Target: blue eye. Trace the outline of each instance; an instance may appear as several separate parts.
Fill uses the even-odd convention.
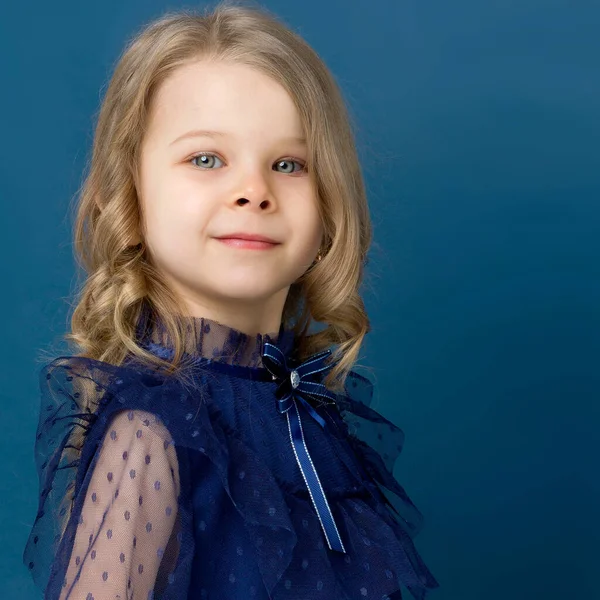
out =
[[[214,165],[214,160],[222,160],[212,153],[199,153],[191,158],[190,161],[196,166],[202,166],[202,170],[210,170]],[[279,166],[289,164],[295,164],[299,166],[299,168],[286,171],[282,171],[289,174],[297,172],[303,172],[307,171],[305,163],[291,159],[278,160],[275,164]],[[201,159],[200,164],[196,163],[196,159]]]
[[[210,167],[211,159],[215,159],[220,160],[216,155],[209,153],[202,153],[196,155],[190,159],[193,163],[196,159],[202,159],[202,165],[206,167],[207,165],[210,170]],[[194,165],[199,166],[195,162]]]
[[[277,165],[280,165],[288,163],[295,163],[295,164],[300,166],[300,168],[295,171],[287,172],[290,173],[300,171],[306,171],[306,166],[305,164],[295,160],[291,159],[284,159],[277,162]]]

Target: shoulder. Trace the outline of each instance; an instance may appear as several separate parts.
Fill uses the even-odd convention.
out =
[[[107,436],[114,440],[119,436],[127,439],[162,440],[165,444],[173,442],[170,433],[168,429],[157,414],[141,409],[124,409],[113,414],[109,422]]]
[[[140,476],[152,471],[170,473],[178,489],[179,485],[179,469],[177,455],[171,434],[166,426],[156,414],[142,410],[130,410],[126,409],[113,414],[106,428],[98,449],[98,460],[102,465],[102,471],[113,474],[111,478],[117,478],[122,474],[129,475],[129,479],[135,479],[136,473]],[[101,472],[100,477],[105,476]]]
[[[166,395],[167,391],[172,392],[178,384],[176,378],[167,376],[138,363],[128,362],[118,365],[86,357],[76,356],[60,356],[42,366],[39,372],[39,381],[42,403],[42,413],[56,410],[65,413],[70,412],[79,417],[83,414],[110,414],[120,408],[130,407],[160,413],[160,399]],[[111,409],[107,411],[103,410],[110,405]]]
[[[172,462],[176,461],[175,445],[170,431],[157,414],[149,411],[137,409],[125,409],[113,414],[108,422],[101,445],[105,447],[115,446],[119,448],[126,446],[130,448],[134,447],[152,449],[162,454],[166,454]]]
[[[44,365],[40,371],[40,409],[36,445],[36,451],[41,463],[39,468],[43,470],[50,467],[51,457],[60,454],[71,459],[80,458],[79,463],[84,472],[101,458],[97,455],[102,450],[102,461],[109,461],[116,470],[122,469],[126,457],[161,455],[165,463],[177,471],[177,458],[172,433],[164,421],[166,410],[161,382],[150,371],[130,366],[118,366],[86,357],[61,356]]]

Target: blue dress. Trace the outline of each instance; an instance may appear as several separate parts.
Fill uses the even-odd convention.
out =
[[[294,333],[281,327],[279,333],[251,336],[212,320],[198,317],[190,319],[186,350],[188,378],[177,378],[128,358],[119,366],[83,357],[63,356],[46,365],[40,373],[41,404],[35,451],[40,487],[39,507],[22,559],[46,599],[222,600],[400,599],[402,585],[418,600],[439,585],[419,556],[412,541],[423,519],[392,474],[403,440],[402,431],[369,406],[373,387],[369,380],[352,370],[343,393],[332,393],[322,385],[328,351],[301,362],[294,360]],[[140,341],[148,350],[167,359],[173,352],[162,336],[142,330]]]

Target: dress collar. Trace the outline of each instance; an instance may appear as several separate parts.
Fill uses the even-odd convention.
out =
[[[187,325],[184,340],[184,350],[187,355],[204,358],[213,361],[232,365],[259,368],[263,367],[262,355],[265,343],[276,344],[285,355],[290,355],[294,347],[294,332],[284,328],[283,322],[278,332],[260,333],[253,336],[215,320],[204,317],[186,317]],[[138,328],[138,341],[150,351],[167,359],[172,352],[172,346],[164,329],[158,321],[150,319],[147,313],[142,316]]]

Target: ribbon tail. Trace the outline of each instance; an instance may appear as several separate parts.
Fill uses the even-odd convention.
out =
[[[308,489],[311,499],[330,549],[346,553],[344,546],[317,473],[305,443],[298,407],[294,398],[289,409],[286,413],[291,443],[300,469]]]
[[[298,400],[300,400],[306,409],[309,413],[319,424],[323,429],[327,431],[328,429],[326,421],[319,415],[316,411],[302,396],[298,396]]]

